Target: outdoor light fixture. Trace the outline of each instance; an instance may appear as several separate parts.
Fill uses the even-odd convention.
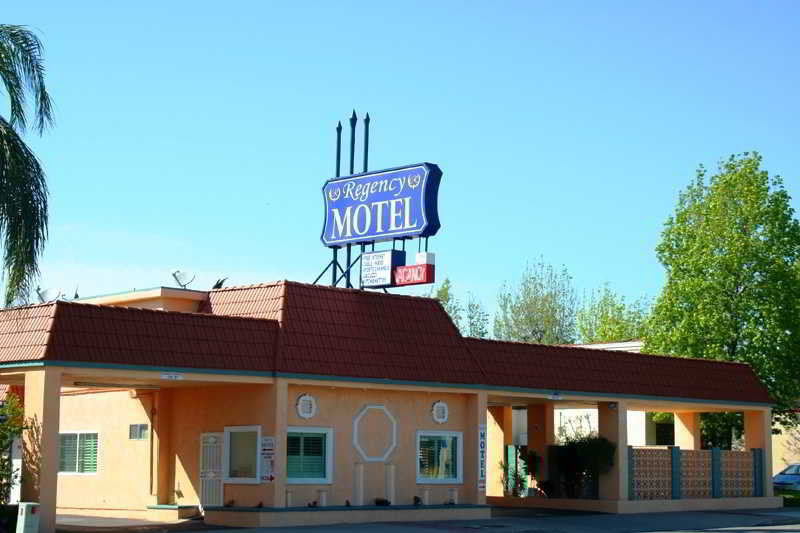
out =
[[[617,410],[618,406],[617,402],[610,402],[609,404],[609,408],[612,410]]]
[[[558,391],[554,391],[549,397],[550,400],[558,400],[562,399],[561,393]]]

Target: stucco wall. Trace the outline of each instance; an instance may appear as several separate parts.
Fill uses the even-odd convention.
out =
[[[147,424],[150,431],[152,427],[149,415],[152,397],[147,395],[139,399],[132,399],[127,391],[61,395],[60,433],[79,431],[98,432],[98,466],[96,474],[58,474],[58,508],[84,508],[140,510],[155,502],[150,495],[150,440],[129,440],[129,424]]]
[[[800,463],[800,429],[787,430],[783,429],[781,434],[772,436],[773,466],[773,475],[784,469],[787,465],[795,463]]]
[[[421,488],[430,488],[430,504],[444,503],[448,498],[448,487],[459,488],[459,501],[465,501],[464,485],[416,485],[416,430],[462,431],[464,439],[477,439],[477,428],[467,428],[467,395],[430,392],[412,392],[350,389],[289,385],[288,426],[334,427],[335,450],[334,476],[332,485],[286,485],[291,492],[293,505],[304,505],[318,499],[317,489],[328,489],[328,505],[344,505],[346,499],[354,503],[353,480],[355,463],[364,463],[364,504],[373,504],[376,497],[386,497],[385,482],[386,464],[395,464],[395,505],[411,504],[415,495],[421,496]],[[395,419],[397,426],[397,446],[384,462],[365,462],[353,444],[353,421],[365,405],[385,405]],[[374,410],[362,419],[359,431],[361,446],[369,455],[377,455],[387,448],[390,440],[390,426],[385,416]],[[307,421],[299,417],[295,408],[297,398],[304,393],[311,394],[317,400],[317,415]],[[434,423],[431,414],[431,405],[438,400],[446,402],[449,408],[449,420],[443,424]],[[470,447],[465,444],[463,461],[465,482],[468,478],[467,470],[476,468],[477,457],[467,453]]]
[[[181,505],[199,504],[200,437],[203,432],[223,432],[226,426],[260,425],[262,436],[274,435],[274,411],[271,401],[272,386],[265,385],[238,384],[233,386],[215,386],[171,389],[170,402],[170,449],[175,458],[174,479],[174,503]],[[273,484],[267,483],[255,485],[223,484],[224,503],[234,500],[236,506],[254,506],[261,502],[266,506],[272,505]]]

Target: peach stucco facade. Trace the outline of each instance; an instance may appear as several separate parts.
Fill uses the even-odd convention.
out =
[[[516,432],[514,411],[524,412],[528,445],[543,459],[537,481],[547,479],[547,450],[555,442],[555,409],[596,408],[599,433],[617,445],[613,468],[600,479],[600,501],[550,502],[555,506],[622,512],[780,505],[771,495],[770,405],[763,401],[735,400],[616,392],[586,373],[597,353],[587,355],[582,388],[549,390],[550,385],[509,385],[533,352],[512,356],[523,345],[473,344],[471,353],[442,308],[397,296],[404,313],[427,312],[417,327],[438,319],[440,330],[426,332],[429,343],[413,366],[401,357],[414,349],[407,338],[361,340],[331,353],[336,335],[304,345],[314,332],[271,337],[284,323],[255,314],[285,309],[268,295],[281,287],[269,286],[261,296],[244,297],[240,315],[225,317],[209,314],[207,292],[159,288],[90,299],[92,304],[166,311],[127,311],[74,303],[29,309],[29,331],[12,338],[16,345],[6,344],[6,357],[34,357],[5,362],[0,370],[0,383],[23,388],[25,414],[32,428],[25,432],[22,498],[41,503],[41,532],[54,532],[56,513],[134,517],[168,521],[203,512],[206,523],[220,525],[277,526],[342,522],[489,518],[491,504],[507,504],[501,464]],[[747,448],[764,449],[764,496],[728,502],[695,500],[632,502],[628,471],[628,412],[667,411],[677,413],[676,440],[689,450],[699,441],[698,412],[745,411]],[[289,475],[289,440],[325,435],[325,477]],[[68,469],[62,469],[59,449],[62,435],[97,435],[96,470]],[[223,463],[232,459],[236,431],[244,434],[236,446],[246,446],[257,475],[237,475]],[[365,302],[360,291],[348,291],[352,313],[383,308],[389,300]],[[318,316],[313,299],[298,293],[295,320]],[[314,356],[301,373],[276,366],[281,360],[309,356]],[[372,328],[386,336],[394,328],[393,315]],[[541,375],[573,379],[573,369],[562,372],[555,366]],[[506,373],[492,374],[489,367],[506,356]],[[516,498],[512,505],[541,506],[540,499]],[[61,328],[58,342],[30,343],[34,335],[46,340]],[[371,377],[360,376],[358,364],[380,369]],[[174,324],[184,335],[180,340],[162,333]],[[461,382],[449,375],[471,365],[475,375],[462,374]],[[211,455],[224,465],[217,470],[202,466]],[[407,376],[412,366],[420,378],[396,378],[394,372]],[[281,352],[282,342],[306,351]],[[427,453],[421,453],[421,433],[426,434]],[[560,347],[562,356],[583,353]],[[131,425],[145,426],[146,432],[136,433]],[[192,365],[201,359],[218,366]],[[12,330],[18,322],[8,320],[6,330]],[[111,350],[118,359],[104,362]],[[227,346],[237,346],[238,352],[224,352]],[[77,359],[63,359],[66,349]],[[85,338],[96,334],[93,347]]]
[[[223,501],[242,508],[286,504],[287,493],[292,506],[304,506],[320,499],[321,490],[327,506],[372,504],[376,498],[387,498],[397,505],[413,505],[415,495],[431,504],[462,503],[483,504],[478,489],[478,426],[481,412],[485,412],[485,393],[430,390],[391,390],[369,387],[354,388],[287,383],[283,386],[251,384],[171,387],[158,390],[63,390],[61,398],[60,431],[98,433],[98,472],[90,474],[58,474],[58,512],[120,516],[147,513],[147,507],[162,504],[197,506],[202,503],[200,494],[201,434],[222,432],[229,426],[259,426],[262,436],[283,436],[277,440],[277,455],[283,455],[287,428],[330,428],[334,434],[332,480],[330,484],[288,484],[278,465],[275,480],[256,484],[223,483]],[[416,483],[417,430],[450,431],[463,435],[462,482],[450,484]],[[302,393],[314,396],[318,411],[309,420],[300,417],[293,405]],[[131,424],[145,424],[154,429],[146,440],[129,440],[128,429]],[[445,423],[434,422],[431,407],[437,401],[446,402],[449,413]],[[282,404],[287,406],[283,429],[276,422],[276,394],[282,388],[285,392]]]

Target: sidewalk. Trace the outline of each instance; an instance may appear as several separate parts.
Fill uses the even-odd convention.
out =
[[[219,530],[219,533],[237,531],[244,533],[322,532],[397,533],[429,533],[438,531],[457,532],[484,531],[496,531],[502,533],[641,533],[730,531],[741,532],[751,531],[760,532],[779,531],[800,533],[800,510],[795,509],[733,512],[707,512],[661,513],[628,515],[586,514],[556,514],[541,512],[523,514],[498,508],[492,520],[462,522],[458,521],[440,522],[366,524],[346,524],[331,526],[284,528],[268,528],[237,530]]]

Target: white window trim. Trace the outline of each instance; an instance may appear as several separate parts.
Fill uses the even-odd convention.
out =
[[[416,453],[415,457],[416,483],[424,485],[431,484],[448,485],[459,484],[463,484],[463,467],[464,463],[463,450],[463,432],[431,430],[418,430],[416,433]],[[437,479],[422,477],[420,473],[419,457],[420,453],[420,438],[424,436],[457,437],[457,478]]]
[[[59,432],[59,450],[58,455],[60,458],[60,439],[61,435],[84,434],[97,434],[97,455],[96,460],[97,466],[95,472],[58,472],[57,476],[94,476],[100,473],[100,461],[101,441],[100,432],[96,430],[71,430],[67,431]],[[76,448],[76,462],[78,453]],[[76,446],[80,443],[76,442]]]
[[[261,425],[251,425],[249,426],[228,426],[224,427],[223,455],[222,459],[223,473],[223,484],[257,484],[261,483],[261,459],[260,455],[261,435]],[[257,435],[255,455],[256,453],[256,476],[253,478],[229,478],[230,458],[230,434],[240,432],[251,432],[256,431]]]
[[[286,484],[295,485],[332,484],[333,479],[334,435],[333,428],[327,427],[295,426],[289,426],[287,429],[287,438],[289,433],[324,433],[326,436],[326,464],[325,468],[326,476],[323,478],[289,478],[287,468]],[[288,459],[288,449],[285,452]]]

